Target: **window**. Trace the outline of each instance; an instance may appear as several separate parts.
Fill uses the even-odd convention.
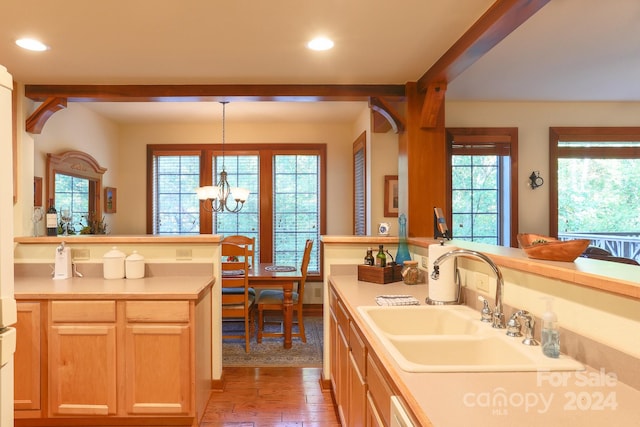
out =
[[[640,128],[551,128],[550,132],[551,208],[550,233],[562,239],[586,238],[592,240],[592,245],[601,247],[616,256],[640,260],[640,194],[637,189],[640,185]]]
[[[71,215],[71,220],[69,224],[69,233],[79,232],[83,225],[87,224],[87,215],[89,215],[89,180],[84,178],[57,173],[55,175],[55,199],[58,212],[61,213],[64,209],[68,209]]]
[[[320,259],[319,240],[325,226],[325,197],[324,192],[326,148],[325,144],[225,144],[225,153],[220,145],[184,146],[148,145],[151,188],[149,205],[153,207],[149,226],[154,234],[169,232],[183,234],[212,233],[224,235],[242,234],[256,239],[256,261],[297,266],[301,263],[306,238],[315,240],[308,270],[310,275],[320,274]],[[251,193],[240,212],[208,212],[200,204],[195,194],[195,188],[201,185],[215,185],[223,168],[227,173],[228,184],[249,189]]]
[[[60,215],[63,209],[69,211],[71,220],[68,224],[68,230],[71,234],[79,232],[84,233],[89,219],[102,219],[102,207],[100,203],[102,188],[102,176],[106,172],[106,168],[101,167],[95,158],[86,153],[78,151],[67,151],[59,154],[47,153],[47,201],[52,200]]]
[[[200,226],[199,209],[199,201],[194,191],[199,186],[200,164],[200,153],[187,153],[182,154],[173,152],[156,152],[153,157],[152,174],[153,180],[152,190],[153,200],[150,205],[152,209],[152,234],[198,234]]]
[[[448,178],[449,197],[448,204],[449,220],[452,226],[452,235],[457,239],[507,246],[515,244],[517,231],[517,171],[515,159],[517,159],[517,128],[450,128],[447,132],[447,136],[451,174]]]
[[[213,155],[213,161],[216,166],[216,172],[211,178],[212,183],[218,182],[223,167],[227,173],[227,180],[232,187],[238,186],[249,190],[250,194],[241,211],[237,213],[224,212],[214,214],[214,225],[212,229],[214,233],[224,235],[232,235],[237,234],[255,238],[254,259],[260,260],[260,221],[259,202],[260,198],[259,181],[259,155],[255,154],[248,155]],[[235,207],[235,202],[228,201],[231,208]]]
[[[274,157],[274,173],[273,178],[274,184],[273,213],[274,243],[274,263],[285,265],[299,265],[302,259],[306,240],[311,239],[315,242],[314,246],[319,245],[320,203],[320,158],[316,155],[276,155]],[[319,259],[313,256],[308,268],[311,271],[319,271]]]
[[[366,235],[366,212],[367,208],[366,203],[366,134],[364,131],[353,144],[353,186],[354,202],[353,210],[354,214],[353,225],[353,231],[354,235]]]

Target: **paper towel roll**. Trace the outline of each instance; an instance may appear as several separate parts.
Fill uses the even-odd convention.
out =
[[[447,259],[444,263],[439,266],[439,279],[435,280],[430,277],[433,270],[433,265],[434,261],[444,254],[458,248],[454,246],[445,244],[444,245],[436,244],[429,245],[428,250],[428,296],[430,300],[437,302],[452,302],[457,300],[457,287],[455,282],[454,259],[452,258]]]

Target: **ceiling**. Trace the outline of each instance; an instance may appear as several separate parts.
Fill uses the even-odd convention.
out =
[[[58,2],[35,0],[4,0],[0,20],[0,64],[5,65],[16,81],[26,84],[398,84],[418,80],[494,1],[490,0],[348,0],[325,0],[320,2],[236,0],[230,3],[212,0],[113,0],[101,3],[73,0]],[[447,100],[606,101],[640,101],[640,3],[636,0],[553,0],[448,85]],[[293,120],[350,120],[362,111],[362,103],[335,103],[243,102],[228,106],[228,120],[272,121]],[[218,103],[183,103],[89,103],[90,107],[119,122],[211,119],[220,115]],[[37,37],[51,47],[43,53],[25,52],[13,44],[14,39],[26,36]],[[334,38],[335,48],[325,52],[313,52],[305,48],[306,41],[319,34]]]

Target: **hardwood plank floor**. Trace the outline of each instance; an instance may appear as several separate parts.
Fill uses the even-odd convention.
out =
[[[323,391],[320,386],[321,368],[279,367],[261,367],[257,368],[229,367],[223,371],[224,385],[224,392],[213,392],[209,401],[199,427],[336,427],[340,426],[330,391]]]

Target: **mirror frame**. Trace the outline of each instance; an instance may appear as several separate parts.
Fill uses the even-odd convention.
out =
[[[46,201],[47,205],[52,198],[55,207],[55,177],[56,173],[87,179],[89,180],[89,191],[90,195],[89,206],[89,212],[94,212],[101,217],[102,215],[101,203],[102,183],[102,178],[107,169],[100,166],[96,159],[86,153],[79,151],[69,151],[58,154],[47,153],[47,157],[46,164],[47,172],[46,193],[47,197]]]

